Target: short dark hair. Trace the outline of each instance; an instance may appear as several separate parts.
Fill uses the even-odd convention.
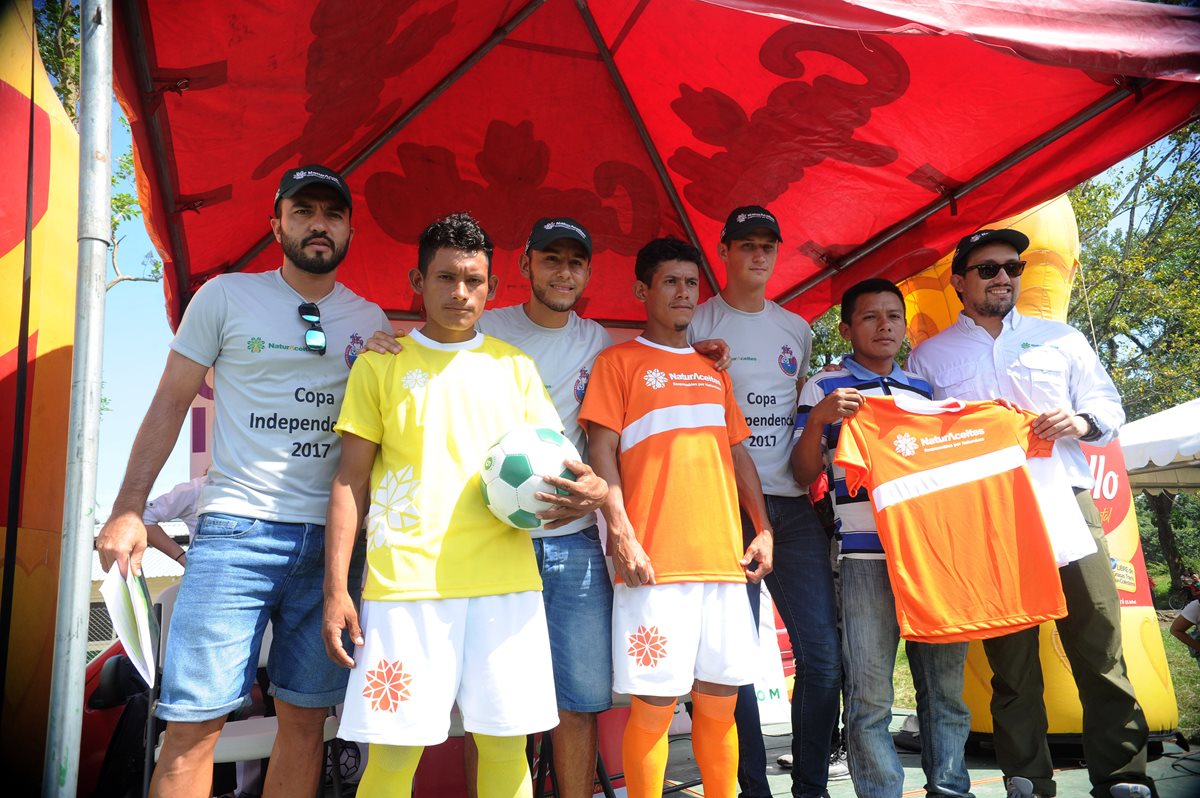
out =
[[[635,275],[637,280],[649,286],[659,265],[665,262],[675,260],[695,263],[699,269],[701,262],[700,250],[687,242],[671,237],[653,239],[640,249],[635,259]]]
[[[489,278],[492,271],[492,257],[494,249],[492,241],[477,220],[464,211],[444,217],[429,225],[421,234],[418,245],[418,269],[423,276],[438,250],[445,248],[455,249],[470,253],[482,252],[487,260]]]
[[[840,314],[842,323],[850,324],[858,298],[866,294],[890,293],[898,297],[903,305],[904,301],[903,294],[896,284],[889,280],[882,278],[871,278],[861,281],[846,289],[842,297]]]

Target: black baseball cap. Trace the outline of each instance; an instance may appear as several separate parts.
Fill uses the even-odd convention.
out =
[[[1007,228],[1003,229],[983,229],[961,239],[956,248],[952,261],[952,272],[961,274],[965,270],[966,262],[971,251],[980,246],[999,241],[1013,246],[1019,254],[1029,247],[1030,241],[1026,235],[1014,229]]]
[[[592,239],[587,230],[577,221],[568,217],[543,217],[534,224],[526,244],[525,251],[536,250],[540,251],[557,240],[568,239],[579,242],[584,248],[590,261],[592,255]]]
[[[778,221],[772,213],[762,206],[752,205],[737,207],[730,213],[722,229],[720,240],[723,243],[744,238],[756,230],[764,229],[774,234],[778,241],[783,241]]]
[[[352,201],[351,192],[340,174],[332,169],[321,165],[314,164],[286,170],[281,178],[274,202],[274,206],[277,211],[280,199],[292,197],[304,187],[315,184],[327,186],[335,190],[345,202],[347,207],[352,209]]]

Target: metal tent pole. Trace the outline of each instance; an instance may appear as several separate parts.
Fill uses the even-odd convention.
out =
[[[46,757],[43,770],[42,795],[72,798],[76,795],[83,708],[91,554],[93,547],[104,309],[104,286],[111,233],[111,137],[113,90],[111,0],[81,0],[81,81],[78,249],[76,311],[61,558]]]

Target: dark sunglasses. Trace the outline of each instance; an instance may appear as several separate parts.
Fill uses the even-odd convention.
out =
[[[327,341],[325,333],[321,327],[320,320],[320,310],[315,303],[305,302],[298,307],[298,312],[301,319],[310,325],[310,329],[305,332],[304,336],[305,348],[309,351],[316,352],[321,355],[325,355]]]
[[[989,280],[997,276],[1002,268],[1009,277],[1020,277],[1026,265],[1026,261],[1017,260],[1003,263],[986,262],[965,267],[964,274],[972,270],[978,270],[979,276],[985,280]]]

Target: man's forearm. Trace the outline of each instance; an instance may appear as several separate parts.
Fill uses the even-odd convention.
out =
[[[802,430],[800,438],[795,443],[791,457],[793,476],[798,484],[806,488],[816,480],[825,466],[824,455],[822,443],[823,426],[808,425]]]
[[[135,439],[120,490],[113,504],[113,516],[128,512],[135,513],[140,518],[152,487],[176,442],[190,403],[164,396],[160,393],[153,400]]]
[[[731,447],[735,478],[740,506],[750,517],[756,532],[760,533],[769,529],[768,515],[758,473],[752,459],[741,443]]]
[[[348,592],[348,573],[355,539],[360,529],[366,501],[366,482],[357,490],[339,474],[334,480],[331,490],[325,536],[326,562],[324,584],[326,594]]]

